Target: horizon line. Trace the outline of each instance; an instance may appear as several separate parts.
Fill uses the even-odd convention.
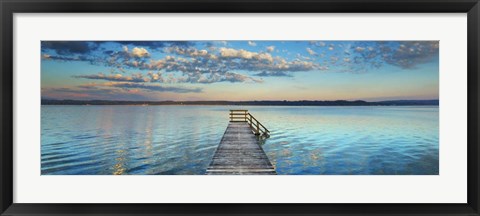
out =
[[[98,99],[63,99],[45,98],[41,98],[41,100],[55,100],[64,101],[68,100],[73,101],[100,101],[123,102],[263,102],[261,101],[269,102],[273,101],[282,102],[295,102],[320,101],[325,102],[344,101],[353,102],[357,101],[370,102],[375,102],[396,101],[432,101],[439,100],[439,98],[433,99],[397,99],[377,100],[373,100],[353,99],[350,100],[346,99],[324,100],[306,100],[302,99],[298,100],[283,100],[279,99],[275,100],[120,100]]]

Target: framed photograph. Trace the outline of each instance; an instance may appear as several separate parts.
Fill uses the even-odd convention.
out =
[[[479,154],[478,141],[479,5],[477,0],[389,1],[258,1],[254,2],[202,0],[168,1],[97,0],[81,2],[39,0],[35,1],[2,1],[1,57],[2,102],[0,215],[248,215],[371,215],[479,215]]]

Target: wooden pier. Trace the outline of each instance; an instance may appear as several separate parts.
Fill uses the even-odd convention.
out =
[[[226,130],[207,170],[206,175],[276,175],[276,171],[258,142],[261,139],[268,138],[270,132],[255,118],[246,110],[230,110],[230,121]]]

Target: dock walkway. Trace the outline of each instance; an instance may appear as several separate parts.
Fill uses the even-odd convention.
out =
[[[263,150],[258,143],[258,139],[262,139],[262,135],[269,135],[267,134],[259,134],[254,122],[253,127],[252,125],[251,117],[249,122],[246,116],[244,121],[237,121],[231,120],[226,130],[207,170],[206,175],[276,175],[276,171]],[[265,127],[264,131],[269,131]]]

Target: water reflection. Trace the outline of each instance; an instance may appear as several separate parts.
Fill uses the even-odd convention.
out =
[[[192,175],[203,174],[228,124],[228,110],[233,107],[213,106],[42,106],[42,144],[41,148],[42,174],[79,175],[161,174],[166,175],[177,174]],[[438,107],[234,107],[238,109],[249,109],[271,132],[271,137],[260,143],[279,174],[402,174],[438,174]]]
[[[118,156],[117,156],[116,160],[115,158],[116,163],[113,168],[114,172],[113,171],[113,175],[120,175],[124,174],[125,170],[126,170],[125,165],[125,150],[117,150],[116,152]]]

